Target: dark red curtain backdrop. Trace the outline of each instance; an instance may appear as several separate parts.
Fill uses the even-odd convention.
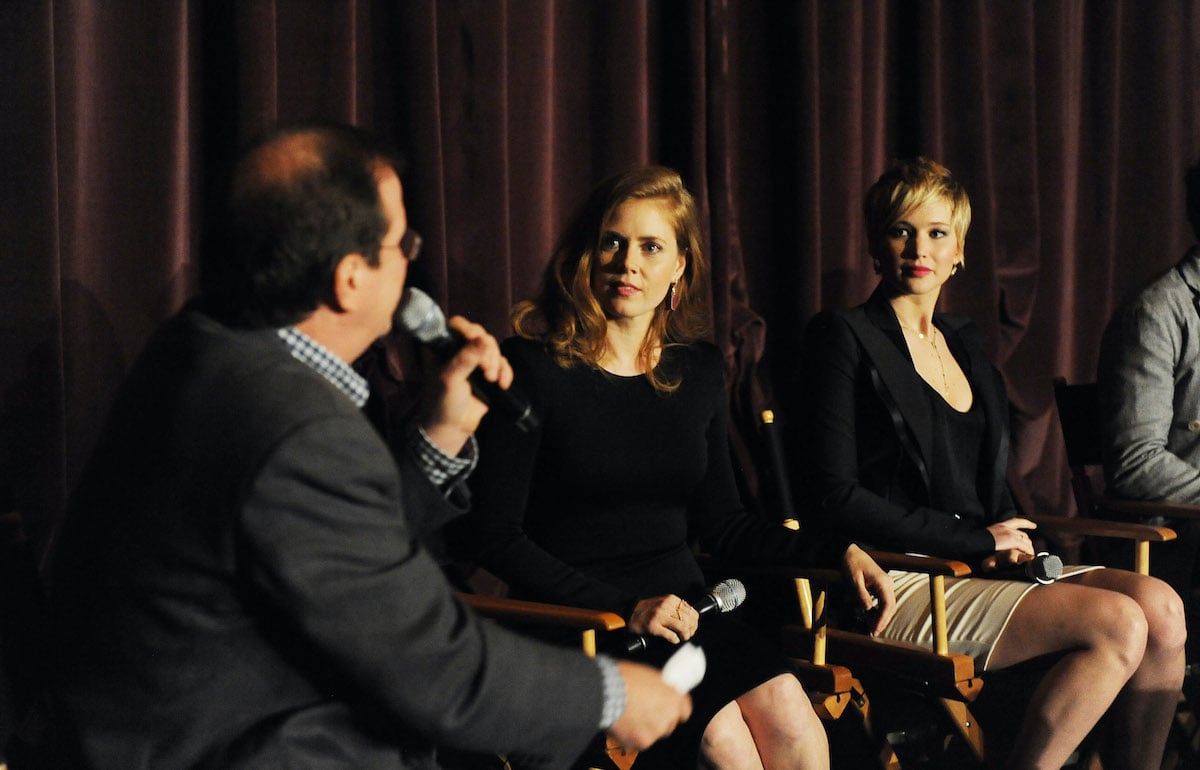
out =
[[[1182,173],[1200,154],[1200,6],[1188,0],[843,2],[566,0],[225,0],[7,0],[0,9],[0,464],[40,546],[45,546],[118,383],[148,333],[192,291],[207,213],[236,147],[276,121],[315,117],[360,123],[401,145],[411,160],[404,186],[412,220],[428,245],[414,278],[450,308],[505,334],[508,308],[533,292],[557,231],[585,191],[600,177],[633,163],[660,162],[680,168],[703,205],[711,256],[714,335],[737,370],[765,355],[756,381],[788,413],[793,346],[804,321],[822,306],[857,304],[875,284],[860,230],[860,196],[891,156],[922,152],[956,170],[972,194],[975,218],[967,244],[967,269],[949,284],[943,305],[976,316],[1009,383],[1016,437],[1013,479],[1022,503],[1043,513],[1072,513],[1050,389],[1054,375],[1091,379],[1102,326],[1120,298],[1180,256],[1192,240],[1183,209]]]

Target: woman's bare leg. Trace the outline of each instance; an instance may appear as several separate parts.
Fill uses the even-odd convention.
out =
[[[721,709],[709,723],[702,740],[701,755],[706,767],[729,770],[828,770],[830,765],[828,741],[822,724],[798,681],[791,674],[783,674],[765,682]]]
[[[1137,602],[1146,618],[1148,630],[1146,648],[1141,664],[1133,674],[1112,707],[1109,722],[1111,729],[1103,760],[1105,770],[1159,769],[1184,678],[1186,630],[1184,605],[1177,593],[1162,581],[1122,570],[1106,569],[1083,574],[1071,580],[1080,584],[1122,593]]]
[[[1143,659],[1148,634],[1146,617],[1136,601],[1120,593],[1064,581],[1033,590],[1020,602],[995,647],[988,668],[999,669],[1049,653],[1065,653],[1042,678],[1032,696],[1007,766],[1015,768],[1039,768],[1058,770],[1118,696]]]
[[[741,710],[736,702],[731,702],[721,709],[710,721],[703,734],[700,751],[703,766],[715,770],[764,770],[752,735],[742,716]]]
[[[753,737],[765,770],[827,770],[830,766],[829,746],[825,730],[808,697],[797,679],[790,674],[783,674],[768,681],[737,699],[737,703]]]

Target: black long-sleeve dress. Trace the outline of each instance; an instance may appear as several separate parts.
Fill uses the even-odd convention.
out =
[[[470,557],[509,583],[514,595],[617,612],[627,618],[639,599],[671,593],[688,596],[703,588],[704,578],[690,545],[697,540],[706,551],[728,558],[761,562],[837,563],[845,542],[816,542],[746,511],[740,500],[729,455],[726,398],[719,352],[709,343],[666,347],[659,366],[681,375],[681,386],[669,395],[656,392],[644,376],[618,376],[583,365],[561,368],[538,342],[510,338],[502,348],[514,368],[516,385],[531,398],[541,418],[541,429],[526,435],[498,417],[486,417],[479,430],[480,462],[471,480],[473,508],[454,539],[467,543]],[[705,649],[710,666],[703,684],[693,693],[694,717],[668,742],[694,758],[700,734],[717,709],[788,667],[773,647],[732,617],[705,615],[696,640]]]

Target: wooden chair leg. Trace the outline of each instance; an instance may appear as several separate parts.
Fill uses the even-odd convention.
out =
[[[875,757],[875,766],[883,770],[901,770],[902,766],[898,756],[886,737],[877,731],[871,719],[870,708],[870,702],[859,685],[855,690],[862,697],[852,698],[848,708],[855,713],[868,742],[871,747]]]
[[[628,752],[610,737],[607,742],[607,754],[610,761],[620,770],[630,770],[635,762],[637,756],[637,752]]]
[[[940,702],[944,711],[957,733],[978,763],[982,764],[984,760],[984,742],[982,730],[965,702],[947,698],[939,698]]]

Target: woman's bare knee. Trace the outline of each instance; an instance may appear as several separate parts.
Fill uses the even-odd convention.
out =
[[[752,734],[764,767],[770,770],[829,770],[829,749],[828,740],[823,726],[802,686],[792,674],[784,674],[767,681],[737,699],[743,718]]]
[[[1133,598],[1114,592],[1108,592],[1098,598],[1100,615],[1105,620],[1095,624],[1091,630],[1095,632],[1093,647],[1099,651],[1112,655],[1129,672],[1136,670],[1145,654],[1149,631],[1148,621],[1140,605]]]
[[[724,740],[735,738],[740,734],[750,735],[742,718],[741,710],[736,702],[731,702],[716,713],[707,726],[703,735],[703,740],[707,743],[717,744]]]
[[[1145,619],[1147,630],[1147,655],[1175,655],[1183,649],[1187,636],[1184,604],[1177,592],[1166,583],[1156,578],[1118,570],[1098,570],[1082,577],[1087,583],[1096,587],[1123,594],[1137,603]]]
[[[826,741],[824,729],[807,694],[793,675],[785,674],[765,682],[737,700],[744,717],[754,735],[771,734],[789,740]]]
[[[1144,577],[1139,583],[1139,588],[1132,596],[1140,605],[1146,618],[1148,627],[1148,649],[1156,654],[1175,654],[1184,648],[1187,635],[1184,603],[1178,593],[1166,583],[1155,578]]]
[[[701,744],[701,754],[708,766],[722,770],[742,769],[759,770],[763,767],[756,745],[737,702],[731,702],[721,709],[709,722],[703,734]]]
[[[1108,661],[1106,665],[1121,667],[1131,672],[1144,655],[1147,631],[1146,617],[1135,600],[1111,588],[1069,579],[1060,583],[1031,591],[1017,606],[996,643],[988,662],[988,669],[1000,669],[1047,654],[1081,652],[1088,656],[1097,655]]]

